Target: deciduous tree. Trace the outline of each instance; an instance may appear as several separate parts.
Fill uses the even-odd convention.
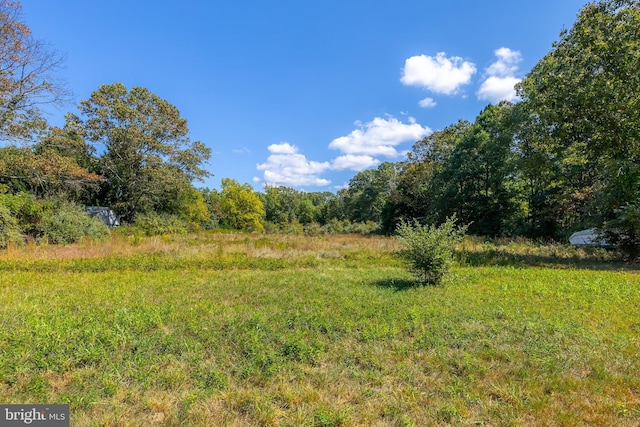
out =
[[[515,164],[512,150],[514,139],[508,120],[512,104],[505,103],[498,106],[490,105],[479,115],[474,123],[461,135],[461,139],[452,151],[447,161],[434,179],[435,187],[442,189],[435,204],[438,215],[437,223],[444,222],[448,216],[455,214],[462,223],[470,224],[469,231],[476,234],[496,236],[510,232],[509,227],[514,211],[514,202],[513,177]]]
[[[546,142],[548,152],[568,168],[572,200],[585,206],[582,221],[589,220],[606,231],[612,241],[625,241],[627,245],[640,247],[640,237],[636,231],[639,227],[633,222],[637,215],[623,215],[630,220],[621,221],[621,213],[635,211],[640,195],[640,72],[640,2],[636,0],[606,0],[587,4],[580,12],[577,20],[571,29],[563,32],[551,51],[538,63],[517,87],[529,110],[531,123],[550,136]]]
[[[57,74],[64,57],[43,42],[34,38],[29,28],[21,20],[21,7],[18,1],[0,0],[0,140],[30,139],[37,132],[47,127],[40,110],[44,104],[61,103],[68,99],[68,90]]]
[[[187,121],[181,117],[177,108],[145,88],[134,87],[129,91],[121,82],[110,85],[103,85],[87,100],[80,102],[80,109],[86,118],[84,122],[87,140],[104,148],[104,153],[100,159],[100,171],[106,177],[105,200],[127,221],[132,221],[137,213],[152,210],[158,202],[169,197],[178,197],[183,183],[211,175],[201,166],[210,158],[210,149],[198,141],[192,142],[188,136]]]
[[[222,179],[222,189],[220,195],[220,208],[223,217],[222,222],[233,229],[260,232],[264,232],[264,221],[265,211],[261,200],[249,184],[241,184],[235,180],[227,178]]]

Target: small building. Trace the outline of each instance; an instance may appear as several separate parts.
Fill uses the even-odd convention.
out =
[[[108,207],[93,206],[89,206],[85,208],[90,215],[96,217],[102,221],[110,227],[120,226],[120,219],[116,213]]]

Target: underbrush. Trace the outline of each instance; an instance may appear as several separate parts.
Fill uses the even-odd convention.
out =
[[[487,239],[468,235],[456,248],[455,257],[459,264],[474,266],[498,265],[505,266],[551,266],[562,268],[569,266],[576,267],[585,267],[592,268],[598,266],[603,268],[616,267],[623,267],[625,257],[620,252],[614,249],[598,247],[578,247],[565,243],[534,241],[525,238],[507,239]]]
[[[104,240],[110,233],[109,228],[100,220],[90,216],[82,206],[62,200],[52,199],[41,200],[30,194],[22,193],[16,195],[4,194],[0,192],[0,249],[15,246],[23,246],[29,242],[36,242],[40,244],[64,244],[75,243],[85,239],[90,239],[98,241]]]

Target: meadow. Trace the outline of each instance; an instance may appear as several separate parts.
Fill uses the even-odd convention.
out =
[[[577,426],[632,426],[640,424],[640,275],[636,266],[618,262],[615,253],[520,241],[467,239],[459,246],[451,274],[441,286],[418,286],[394,253],[397,244],[392,238],[349,235],[303,236],[202,233],[150,238],[116,235],[101,244],[89,241],[74,245],[11,247],[0,253],[0,403],[69,403],[72,426]]]

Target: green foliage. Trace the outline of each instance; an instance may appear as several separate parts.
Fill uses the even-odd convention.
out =
[[[541,162],[534,164],[531,175],[541,171],[545,181],[538,195],[543,195],[560,219],[564,211],[570,214],[563,226],[568,229],[572,224],[604,227],[607,234],[614,238],[617,233],[621,241],[632,242],[624,236],[631,236],[638,227],[630,219],[635,216],[625,213],[637,200],[637,180],[640,158],[640,110],[637,105],[640,94],[640,23],[640,8],[636,0],[605,0],[590,3],[583,7],[571,29],[562,32],[552,49],[517,86],[524,100],[520,107],[524,112],[524,127],[530,137],[526,147],[528,153],[538,151]],[[640,250],[624,244],[624,246],[637,254]]]
[[[24,192],[16,194],[4,194],[0,195],[0,204],[7,206],[18,221],[21,227],[27,231],[39,223],[46,212],[53,208],[50,202],[36,197],[32,194]]]
[[[344,211],[348,219],[353,222],[364,223],[368,221],[379,223],[382,221],[384,210],[390,195],[395,190],[398,180],[399,172],[399,165],[389,162],[384,162],[376,169],[370,169],[360,172],[353,177],[350,181],[347,189],[341,190],[340,195],[344,201]]]
[[[221,191],[197,191],[191,181],[210,175],[203,167],[211,153],[202,143],[189,141],[187,123],[176,107],[141,87],[127,88],[121,84],[103,85],[81,104],[82,118],[67,113],[64,128],[50,127],[45,133],[37,110],[27,110],[21,102],[33,95],[57,95],[30,78],[21,82],[11,67],[22,66],[30,47],[43,54],[20,19],[18,5],[12,2],[0,3],[0,18],[7,24],[0,31],[5,52],[0,52],[0,64],[5,64],[6,75],[0,76],[3,95],[0,105],[0,133],[8,138],[25,137],[43,131],[34,146],[0,148],[0,183],[11,193],[2,200],[4,242],[43,237],[43,225],[53,226],[52,205],[41,198],[53,196],[74,202],[110,206],[128,223],[147,213],[137,222],[145,234],[180,232],[186,222],[189,229],[216,228],[312,235],[342,233],[393,232],[402,220],[436,224],[453,215],[468,226],[470,233],[492,237],[521,235],[556,239],[566,237],[568,230],[597,227],[632,260],[640,256],[640,190],[640,109],[638,103],[640,88],[640,8],[637,0],[601,0],[584,5],[573,28],[562,32],[551,50],[517,86],[522,102],[487,106],[472,123],[461,120],[416,142],[405,163],[383,163],[376,169],[359,171],[339,193],[309,193],[286,187],[266,187],[264,193],[255,193],[250,185],[224,178]],[[55,65],[52,57],[34,55],[48,75]]]
[[[441,208],[443,184],[448,182],[448,177],[442,175],[443,169],[448,165],[453,151],[472,126],[471,122],[459,120],[456,124],[449,125],[442,130],[434,132],[423,139],[415,143],[404,164],[395,189],[390,195],[382,217],[383,222],[382,227],[385,233],[392,234],[400,220],[408,218],[422,219],[428,222],[436,222],[441,216],[445,217],[451,213],[442,213]]]
[[[203,192],[196,189],[183,177],[173,182],[175,185],[172,190],[166,189],[171,196],[158,198],[154,203],[154,209],[151,211],[161,214],[173,215],[179,217],[193,229],[209,228],[212,220],[210,212]],[[137,215],[135,221],[137,223]]]
[[[272,224],[268,227],[272,229],[286,228],[290,225],[297,227],[299,224],[305,226],[314,222],[324,222],[323,209],[330,200],[336,197],[333,193],[327,192],[313,192],[309,193],[282,186],[265,186],[264,193],[258,193],[265,210],[265,222]]]
[[[7,230],[11,230],[11,236],[13,236],[9,241],[17,244],[24,242],[27,238],[36,239],[42,235],[39,226],[42,220],[52,208],[52,204],[48,201],[37,198],[33,195],[25,192],[21,192],[17,194],[0,194],[0,206],[4,206],[8,212],[6,222]]]
[[[24,242],[24,236],[21,232],[17,219],[6,205],[0,204],[0,248],[5,248],[10,244],[20,244]]]
[[[188,230],[188,223],[180,217],[176,215],[161,213],[150,212],[148,213],[140,214],[136,216],[135,222],[133,227],[134,231],[138,230],[147,236],[163,235],[168,234],[185,234]]]
[[[492,236],[511,234],[508,225],[518,213],[514,208],[513,178],[514,174],[513,137],[509,121],[512,104],[504,103],[497,106],[488,106],[480,113],[473,125],[458,134],[460,139],[452,150],[446,163],[434,178],[434,187],[440,189],[434,204],[438,223],[454,213],[461,222],[470,224],[469,229],[470,233]]]
[[[348,220],[344,220],[332,219],[322,226],[322,229],[325,234],[359,234],[366,235],[375,233],[379,231],[379,223],[371,221],[363,222],[352,222]]]
[[[607,242],[618,247],[627,257],[631,261],[635,261],[640,255],[640,201],[634,201],[626,204],[615,211],[615,217],[609,221],[605,222],[603,229],[603,236]]]
[[[265,212],[263,204],[259,197],[248,183],[243,185],[232,179],[226,178],[222,180],[222,190],[220,194],[220,208],[222,215],[222,223],[233,229],[258,232],[264,232],[264,220]]]
[[[397,228],[396,232],[401,248],[398,253],[404,260],[421,284],[432,285],[439,285],[447,273],[453,261],[454,245],[463,238],[467,228],[466,226],[456,226],[456,218],[448,218],[441,226],[423,225],[416,221],[412,224],[402,221]]]
[[[44,200],[27,193],[20,193],[16,195],[0,194],[0,247],[4,247],[9,242],[18,244],[24,242],[27,238],[55,244],[66,244],[76,242],[84,238],[100,240],[106,237],[109,233],[109,228],[99,219],[91,217],[82,206],[63,200]]]
[[[201,179],[210,174],[200,166],[210,158],[210,149],[198,141],[192,142],[188,137],[187,122],[176,107],[144,88],[134,87],[129,90],[119,82],[111,85],[103,85],[86,100],[80,102],[80,109],[87,118],[84,122],[79,122],[85,130],[84,136],[89,142],[106,147],[99,161],[100,172],[107,178],[103,195],[107,204],[117,211],[125,221],[133,221],[137,213],[154,210],[163,212],[162,205],[180,198],[184,189],[192,180]]]
[[[108,226],[98,219],[89,215],[83,207],[69,202],[61,202],[55,204],[43,217],[37,227],[39,234],[39,239],[56,244],[67,244],[77,242],[84,238],[88,238],[98,240],[104,239],[110,232]]]
[[[67,153],[61,152],[48,145],[37,145],[33,147],[17,147],[11,146],[0,148],[0,182],[6,185],[9,192],[16,193],[23,191],[27,191],[40,197],[44,197],[65,194],[77,197],[82,194],[86,194],[89,190],[95,190],[103,180],[101,176],[90,172],[78,163],[76,159]]]

